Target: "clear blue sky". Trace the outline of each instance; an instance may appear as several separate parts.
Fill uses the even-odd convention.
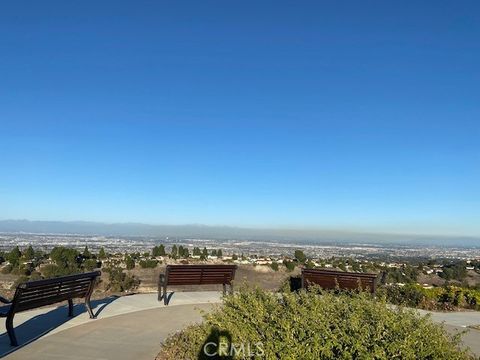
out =
[[[299,227],[480,235],[480,2],[476,1],[342,1],[215,1],[116,1],[13,1],[0,4],[0,219],[131,221],[160,224],[198,223],[249,226]]]

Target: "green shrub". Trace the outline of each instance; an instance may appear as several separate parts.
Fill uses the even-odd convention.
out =
[[[295,263],[292,261],[283,260],[285,261],[283,262],[288,272],[290,272],[294,270],[295,268]]]
[[[135,267],[135,261],[132,257],[127,255],[125,258],[126,269],[129,270],[134,269]]]
[[[142,268],[155,268],[157,266],[158,262],[159,261],[151,259],[147,259],[145,260],[141,260],[139,263],[139,264],[141,267]]]
[[[30,276],[29,281],[34,281],[43,279],[43,278],[39,272],[35,271],[33,271]]]
[[[62,276],[70,275],[80,273],[82,272],[82,269],[73,267],[66,267],[66,268],[58,265],[52,264],[48,264],[41,268],[41,272],[44,278],[52,278]]]
[[[437,287],[427,289],[417,284],[408,284],[404,286],[390,285],[379,288],[378,294],[385,297],[389,303],[400,305],[431,310],[453,310],[457,308],[467,308],[476,310],[480,310],[480,291],[475,289],[471,289],[453,286]]]
[[[84,270],[87,271],[92,271],[97,268],[98,268],[100,264],[99,263],[96,259],[86,259],[83,263],[82,265]]]
[[[183,331],[167,339],[158,360],[181,359],[233,359],[237,358],[268,359],[445,359],[468,359],[466,353],[458,348],[460,338],[447,335],[441,326],[432,322],[426,317],[421,317],[412,311],[401,308],[391,309],[382,300],[374,300],[367,294],[345,294],[335,295],[326,291],[320,295],[314,292],[284,293],[276,294],[257,289],[248,289],[244,287],[237,294],[225,296],[223,306],[206,315],[203,324],[191,326]],[[205,345],[210,354],[216,350],[234,356],[228,357],[208,356],[204,354]]]
[[[115,267],[110,267],[103,270],[109,274],[109,281],[106,287],[106,289],[112,292],[124,292],[131,291],[137,288],[140,283],[139,279],[133,276],[126,274],[121,268]]]

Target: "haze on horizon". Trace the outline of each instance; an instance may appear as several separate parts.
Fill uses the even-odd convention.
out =
[[[40,234],[62,238],[65,236],[70,237],[82,236],[95,238],[99,236],[142,239],[146,241],[168,239],[172,240],[199,239],[208,240],[260,242],[320,245],[345,245],[406,246],[426,246],[458,248],[480,248],[480,237],[442,234],[395,233],[326,229],[258,228],[249,228],[222,226],[210,226],[198,224],[168,225],[133,223],[107,223],[80,221],[63,222],[55,221],[0,220],[0,235],[12,236],[13,235],[21,237]]]
[[[346,231],[480,236],[480,46],[479,3],[371,3],[347,2],[343,5],[318,2],[299,4],[264,2],[220,3],[207,7],[204,2],[165,3],[106,1],[93,5],[50,1],[22,5],[14,2],[3,4],[0,18],[0,96],[0,219],[71,221],[83,220],[109,223],[192,224],[262,228],[331,229]]]

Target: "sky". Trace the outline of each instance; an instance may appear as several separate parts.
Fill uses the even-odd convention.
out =
[[[476,1],[300,1],[45,1],[4,1],[0,6],[0,219],[77,220],[163,224],[193,224],[372,231],[468,235],[480,236],[480,3]]]

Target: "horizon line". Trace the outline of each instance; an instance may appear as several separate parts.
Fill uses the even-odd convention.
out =
[[[297,227],[253,226],[230,225],[220,224],[188,223],[175,224],[159,223],[153,223],[129,221],[124,222],[118,221],[113,222],[89,220],[46,220],[18,219],[6,218],[0,220],[0,222],[15,222],[46,223],[50,222],[67,224],[70,223],[80,223],[112,226],[121,225],[134,225],[156,227],[168,226],[173,227],[189,227],[220,228],[244,230],[263,231],[283,231],[290,232],[294,231],[312,233],[319,232],[328,233],[326,232],[362,235],[368,235],[407,236],[430,237],[432,236],[446,238],[453,237],[476,239],[480,239],[480,234],[443,234],[432,232],[417,232],[407,231],[403,232],[391,230],[353,229],[345,229],[329,227]]]

